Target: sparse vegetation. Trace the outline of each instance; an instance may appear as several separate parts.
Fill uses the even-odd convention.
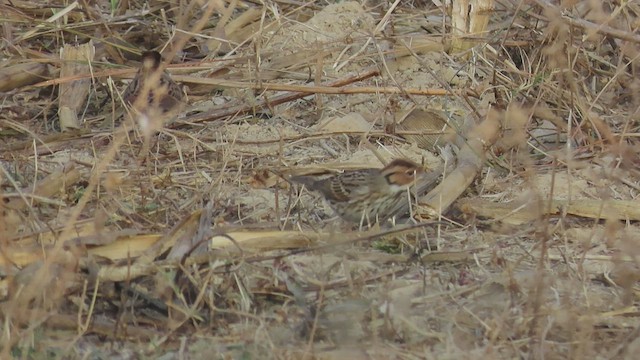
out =
[[[471,13],[450,14],[436,1],[375,2],[212,1],[166,1],[46,2],[13,1],[1,3],[0,124],[0,358],[319,359],[346,358],[631,359],[640,347],[638,311],[640,243],[640,141],[638,56],[640,1],[597,1],[495,0],[492,11],[472,11],[493,2],[472,1]],[[381,166],[396,156],[412,159],[446,180],[413,205],[415,223],[384,224],[357,230],[337,220],[316,194],[288,184],[285,175]],[[155,133],[124,111],[122,93],[137,68],[136,57],[146,50],[160,50],[172,79],[186,86],[186,112]],[[451,23],[464,24],[468,18],[469,29],[451,30]]]

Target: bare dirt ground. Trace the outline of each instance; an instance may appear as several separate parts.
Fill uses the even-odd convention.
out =
[[[631,359],[640,349],[638,312],[640,269],[640,142],[638,58],[640,1],[565,2],[497,0],[490,11],[468,14],[471,26],[483,27],[465,38],[451,27],[455,12],[435,0],[395,2],[199,1],[47,2],[13,1],[0,4],[3,22],[0,119],[0,272],[1,358],[112,358],[207,359],[211,358],[432,359],[496,358],[581,359]],[[397,157],[410,158],[442,178],[441,185],[413,204],[413,221],[358,229],[338,219],[317,194],[287,183],[285,175],[382,166]],[[184,86],[187,108],[146,141],[139,124],[123,114],[122,92],[135,73],[141,51],[161,50],[172,78]],[[60,59],[64,45],[66,56],[77,50],[76,60]]]

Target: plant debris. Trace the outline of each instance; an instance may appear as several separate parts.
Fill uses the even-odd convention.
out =
[[[571,2],[484,0],[469,8],[464,1],[353,2],[237,1],[153,1],[106,2],[12,1],[0,5],[3,15],[0,73],[0,317],[3,325],[0,358],[406,358],[632,358],[639,346],[640,214],[640,138],[637,22],[640,6],[636,1]],[[417,183],[409,215],[358,229],[339,220],[318,195],[286,181],[288,176],[384,166],[397,157],[418,162],[440,185],[426,194]],[[183,113],[146,131],[122,114],[123,94],[140,65],[134,59],[146,51],[159,51],[163,67],[186,93]],[[59,59],[61,48],[90,46],[88,53],[71,62]]]

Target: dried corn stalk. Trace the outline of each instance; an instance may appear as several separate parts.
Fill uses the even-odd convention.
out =
[[[448,7],[451,15],[452,35],[452,39],[451,48],[452,52],[460,52],[468,49],[474,46],[475,42],[465,39],[465,37],[472,36],[478,36],[485,32],[493,9],[494,0],[448,0]]]
[[[58,113],[60,120],[61,131],[80,128],[77,115],[83,108],[88,96],[90,89],[90,79],[84,78],[83,79],[68,81],[61,83],[59,89],[59,104]],[[60,56],[63,61],[60,77],[65,78],[83,75],[90,73],[90,67],[89,63],[94,59],[95,53],[95,48],[91,40],[88,43],[77,46],[66,44],[62,50]]]
[[[45,63],[32,62],[28,63],[10,66],[0,69],[0,92],[6,92],[25,86],[34,84],[46,80],[49,75],[49,65]]]

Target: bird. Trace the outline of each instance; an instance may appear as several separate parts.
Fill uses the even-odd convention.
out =
[[[141,64],[134,78],[129,84],[123,94],[123,98],[126,104],[132,109],[140,124],[143,130],[151,132],[160,128],[168,120],[178,115],[184,107],[184,93],[182,87],[172,80],[170,75],[162,67],[162,57],[160,53],[156,51],[145,51],[141,57]]]
[[[350,170],[324,178],[311,175],[295,176],[289,177],[292,182],[301,184],[309,189],[320,193],[335,212],[346,221],[362,224],[381,223],[408,210],[410,205],[411,197],[409,190],[425,172],[421,166],[409,160],[400,158],[393,160],[383,168],[371,168],[356,170]]]

